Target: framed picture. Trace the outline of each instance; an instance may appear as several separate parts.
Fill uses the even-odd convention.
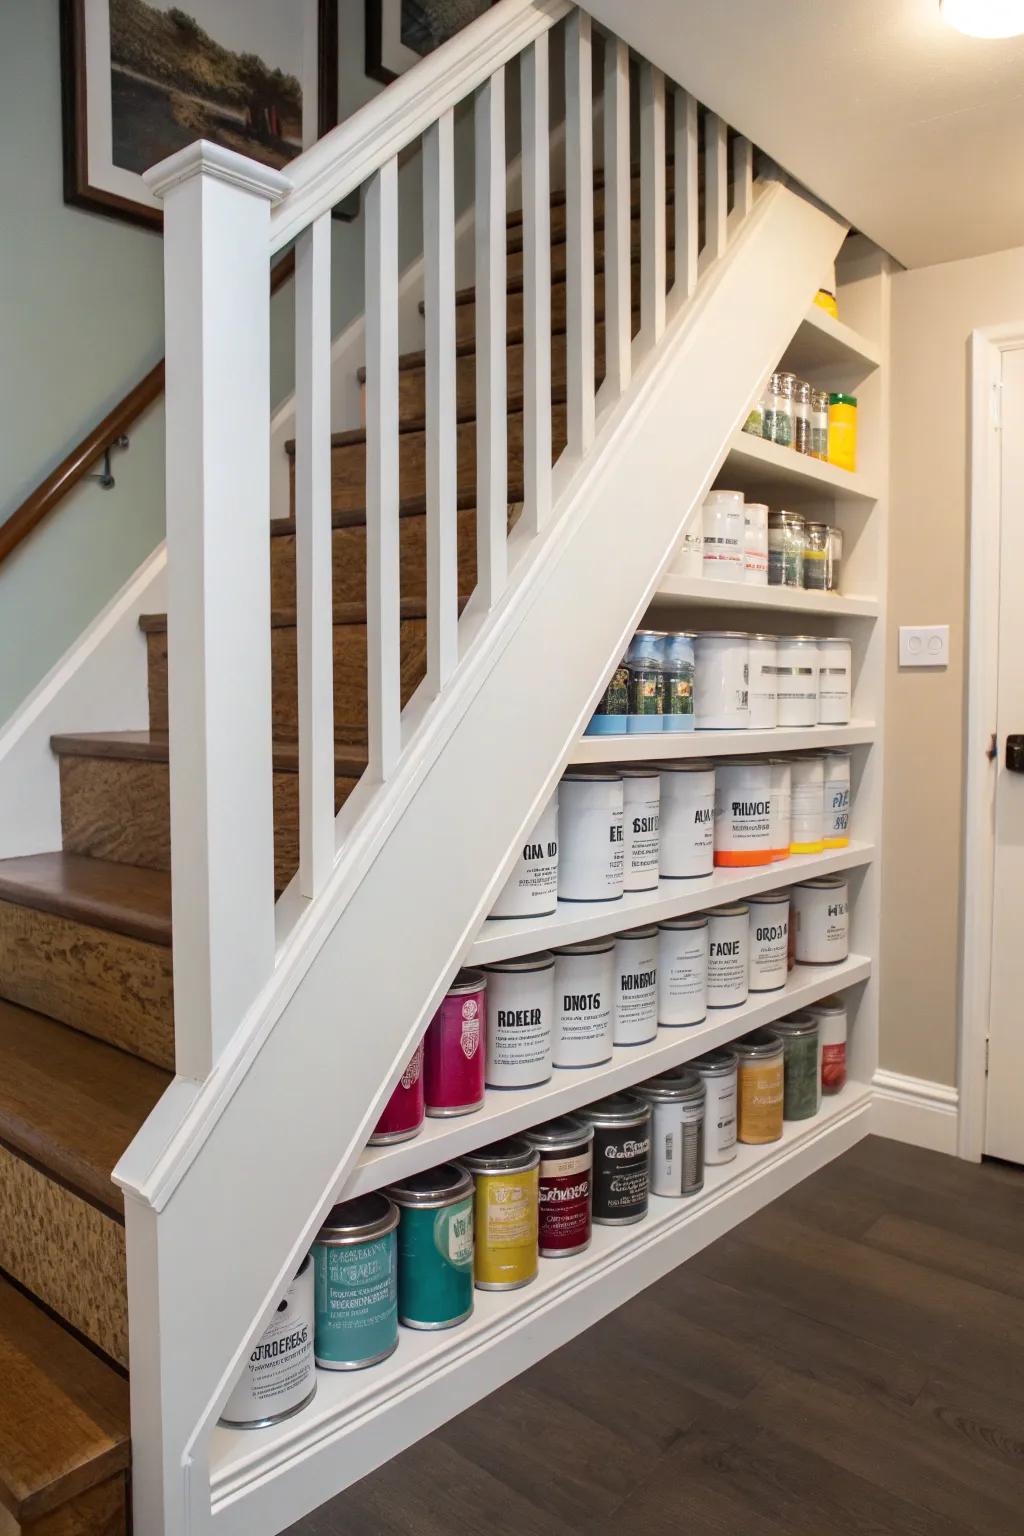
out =
[[[338,40],[336,0],[183,0],[61,0],[65,201],[159,229],[163,220],[159,205],[146,188],[141,173],[197,138],[208,139],[280,169],[337,122]]]
[[[366,76],[389,84],[421,59],[489,9],[494,0],[365,0]]]

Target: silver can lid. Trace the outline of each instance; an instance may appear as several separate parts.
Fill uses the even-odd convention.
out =
[[[797,889],[832,890],[838,890],[847,888],[847,880],[840,876],[823,876],[799,883]]]
[[[677,931],[703,928],[708,925],[708,917],[706,913],[697,914],[676,918],[668,919],[658,924],[659,930],[666,930]]]
[[[593,782],[600,783],[621,781],[621,774],[617,769],[603,768],[586,769],[582,768],[570,770],[564,773],[560,782],[565,783]]]
[[[623,1091],[578,1110],[579,1117],[596,1127],[614,1127],[646,1124],[650,1118],[650,1106],[635,1093]]]
[[[705,1098],[706,1091],[702,1078],[694,1070],[676,1069],[664,1073],[637,1085],[635,1091],[640,1096],[655,1102],[698,1102]]]
[[[399,1207],[412,1208],[435,1208],[442,1207],[471,1195],[474,1187],[470,1174],[456,1164],[448,1163],[411,1175],[406,1179],[389,1187],[387,1194]]]
[[[775,1021],[772,1027],[774,1032],[786,1038],[816,1036],[819,1028],[817,1019],[807,1012],[799,1012]]]
[[[727,639],[748,640],[749,636],[748,632],[738,631],[703,631],[696,634],[695,638],[698,642],[709,639]]]
[[[765,892],[753,895],[748,898],[748,905],[759,904],[757,905],[789,904],[790,900],[789,889]]]
[[[659,770],[652,765],[621,766],[617,771],[618,776],[622,778],[643,779],[660,777]]]
[[[588,1144],[593,1141],[594,1133],[593,1126],[586,1123],[576,1115],[567,1114],[526,1131],[523,1138],[533,1147],[546,1151],[563,1150],[582,1144]]]
[[[486,979],[482,971],[474,969],[464,969],[459,971],[447,990],[447,995],[459,995],[485,989],[487,984]]]
[[[481,968],[488,973],[529,973],[545,971],[552,968],[554,964],[554,953],[547,951],[542,951],[533,954],[520,956],[507,960],[492,962]]]
[[[745,1059],[757,1059],[774,1057],[783,1049],[783,1043],[780,1035],[773,1030],[765,1028],[757,1030],[733,1042],[733,1048],[739,1057]]]
[[[802,644],[804,643],[817,645],[819,642],[819,637],[810,635],[781,635],[777,637],[780,644]]]
[[[363,1242],[385,1235],[397,1226],[399,1217],[398,1208],[383,1193],[375,1192],[335,1205],[327,1217],[318,1234],[316,1242],[331,1246],[343,1246]]]
[[[560,955],[577,956],[599,954],[610,952],[614,949],[614,937],[601,937],[560,947],[554,952],[556,957]]]
[[[749,905],[745,902],[735,902],[708,910],[706,915],[710,918],[727,917],[737,917],[749,915]]]
[[[730,1075],[735,1072],[738,1058],[735,1049],[730,1046],[722,1046],[688,1062],[689,1068],[703,1077],[718,1077]]]
[[[460,1163],[472,1174],[496,1174],[528,1171],[538,1165],[540,1154],[522,1137],[511,1137],[488,1145],[466,1154],[460,1159]]]
[[[847,1011],[846,1004],[840,997],[833,995],[812,1004],[807,1005],[807,1011],[815,1015],[845,1015]]]
[[[664,773],[714,772],[714,763],[710,760],[698,759],[667,761],[659,766],[659,772]]]
[[[616,941],[649,940],[657,935],[657,925],[650,925],[615,934]]]

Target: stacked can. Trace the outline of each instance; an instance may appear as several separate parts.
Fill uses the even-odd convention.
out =
[[[615,942],[615,1006],[613,1026],[613,1038],[616,1045],[631,1046],[650,1042],[656,1036],[658,1024],[658,993],[657,974],[658,952],[658,930],[654,925],[617,934]]]
[[[590,1246],[592,1231],[591,1215],[594,1129],[577,1116],[566,1115],[526,1132],[524,1138],[539,1154],[539,1186],[538,1243],[540,1256],[548,1258],[566,1257],[580,1253]]]
[[[709,919],[704,913],[677,919],[667,920],[658,926],[657,982],[658,990],[658,1023],[666,1027],[686,1027],[702,1023],[707,1016],[708,960]]]
[[[705,1085],[702,1078],[693,1070],[675,1069],[640,1084],[635,1091],[651,1107],[649,1187],[651,1194],[675,1198],[696,1195],[704,1186],[704,1166]]]
[[[406,1066],[369,1140],[369,1145],[384,1145],[403,1142],[416,1136],[423,1127],[425,1113],[423,1074],[424,1054],[424,1042],[421,1041]]]
[[[625,1092],[613,1095],[580,1111],[579,1118],[594,1129],[593,1221],[601,1225],[627,1225],[643,1220],[648,1208],[648,1193],[651,1113],[649,1105],[633,1093]]]
[[[624,844],[623,865],[623,886],[625,892],[646,892],[657,889],[659,877],[659,846],[661,777],[657,769],[650,767],[622,767],[619,771],[622,779]]]
[[[477,1289],[499,1291],[521,1288],[535,1279],[538,1272],[538,1151],[523,1138],[513,1137],[482,1148],[463,1157],[462,1163],[474,1180],[474,1282]]]
[[[821,1083],[823,1095],[837,1094],[845,1085],[847,1078],[847,1045],[848,1025],[846,1004],[840,996],[830,996],[810,1006],[807,1011],[818,1020],[821,1064]]]
[[[552,915],[556,911],[558,880],[558,793],[556,789],[523,846],[516,864],[490,915],[498,919],[532,918]]]
[[[615,987],[615,941],[609,937],[582,942],[559,949],[555,954],[555,1001],[552,1057],[555,1068],[580,1068],[598,1066],[609,1060],[613,1050]]]
[[[705,1114],[704,1159],[706,1165],[723,1164],[735,1160],[737,1137],[737,1053],[732,1047],[727,1046],[712,1051],[689,1062],[689,1069],[700,1076],[705,1086]]]
[[[715,769],[714,864],[719,867],[738,868],[765,865],[772,861],[771,781],[772,769],[767,759],[754,759],[749,761],[721,763]]]
[[[413,1175],[386,1191],[399,1210],[397,1246],[398,1284],[398,1317],[402,1325],[419,1330],[441,1330],[454,1326],[469,1316],[473,1310],[474,1190],[472,1178],[462,1167],[447,1164]]]
[[[490,964],[485,969],[488,997],[485,1060],[485,1080],[488,1087],[503,1089],[533,1087],[548,1081],[552,1074],[552,1038],[555,1017],[554,996],[554,956],[547,951]]]
[[[397,1228],[400,1214],[391,1200],[378,1192],[334,1206],[320,1230],[313,1247],[315,1306],[315,1356],[318,1367],[333,1370],[353,1370],[370,1366],[388,1357],[398,1344]]]
[[[623,779],[617,771],[577,769],[564,774],[559,787],[558,899],[567,901],[590,902],[620,899],[624,888],[624,798]]]
[[[481,971],[466,970],[459,972],[428,1027],[425,1042],[424,1067],[424,1092],[426,1115],[433,1118],[453,1117],[474,1112],[482,1107],[485,1099],[486,1024],[486,978]]]
[[[708,1008],[737,1007],[747,1002],[749,983],[749,906],[745,903],[740,902],[712,909],[707,915],[709,926],[706,1000]]]
[[[716,773],[713,764],[700,760],[664,764],[661,771],[660,824],[660,877],[669,880],[699,878],[710,875],[714,868],[714,826]]]

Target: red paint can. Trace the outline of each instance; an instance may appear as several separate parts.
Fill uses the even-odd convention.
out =
[[[464,970],[459,972],[429,1026],[425,1037],[424,1090],[426,1116],[438,1118],[457,1116],[473,1112],[483,1106],[485,1095],[486,979],[480,971]]]
[[[423,1127],[425,1113],[423,1072],[424,1045],[421,1041],[400,1078],[369,1140],[368,1145],[383,1145],[401,1142],[415,1137]]]
[[[577,1254],[589,1247],[592,1235],[591,1207],[594,1128],[573,1115],[566,1115],[524,1133],[524,1139],[540,1152],[538,1248],[541,1256],[553,1258]]]

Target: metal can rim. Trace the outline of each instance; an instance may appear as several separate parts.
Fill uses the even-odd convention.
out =
[[[702,1102],[706,1095],[706,1089],[698,1073],[688,1069],[674,1073],[668,1072],[636,1085],[633,1092],[654,1102]]]
[[[458,1161],[472,1175],[489,1175],[505,1173],[520,1173],[530,1171],[539,1164],[539,1153],[521,1137],[511,1137],[464,1154]],[[516,1148],[516,1150],[499,1150]]]
[[[578,1114],[568,1114],[524,1132],[524,1138],[530,1145],[546,1152],[567,1150],[576,1146],[589,1146],[594,1140],[594,1126],[584,1122]],[[555,1126],[563,1126],[562,1130],[555,1130]]]
[[[554,967],[554,951],[540,951],[533,954],[516,957],[502,961],[491,962],[483,966],[482,970],[489,973],[520,974],[537,973]]]
[[[692,1060],[687,1064],[689,1069],[703,1076],[723,1076],[730,1075],[735,1071],[739,1056],[732,1045],[725,1045]],[[718,1061],[714,1057],[722,1057]]]
[[[383,1192],[374,1192],[351,1201],[343,1201],[334,1206],[318,1233],[315,1243],[322,1246],[343,1246],[359,1244],[388,1234],[397,1226],[399,1217],[398,1208]],[[372,1201],[380,1202],[385,1207],[377,1216],[364,1218],[361,1222],[346,1223],[334,1220],[335,1212],[344,1210],[346,1206],[352,1206]]]
[[[466,968],[458,971],[452,982],[446,990],[446,996],[460,995],[487,987],[486,977],[481,970]]]
[[[410,1176],[406,1182],[399,1181],[387,1187],[387,1195],[397,1207],[409,1209],[439,1209],[471,1197],[474,1187],[472,1178],[467,1170],[454,1163],[446,1163]],[[446,1172],[450,1174],[450,1181],[446,1188],[417,1191],[412,1186],[415,1180],[431,1174],[441,1175]]]
[[[651,1116],[650,1104],[638,1098],[635,1107],[631,1105],[623,1105],[621,1111],[604,1107],[613,1103],[614,1099],[610,1097],[578,1110],[578,1115],[594,1127],[603,1128],[628,1128],[632,1126],[648,1124]],[[638,1097],[631,1092],[620,1097]]]

